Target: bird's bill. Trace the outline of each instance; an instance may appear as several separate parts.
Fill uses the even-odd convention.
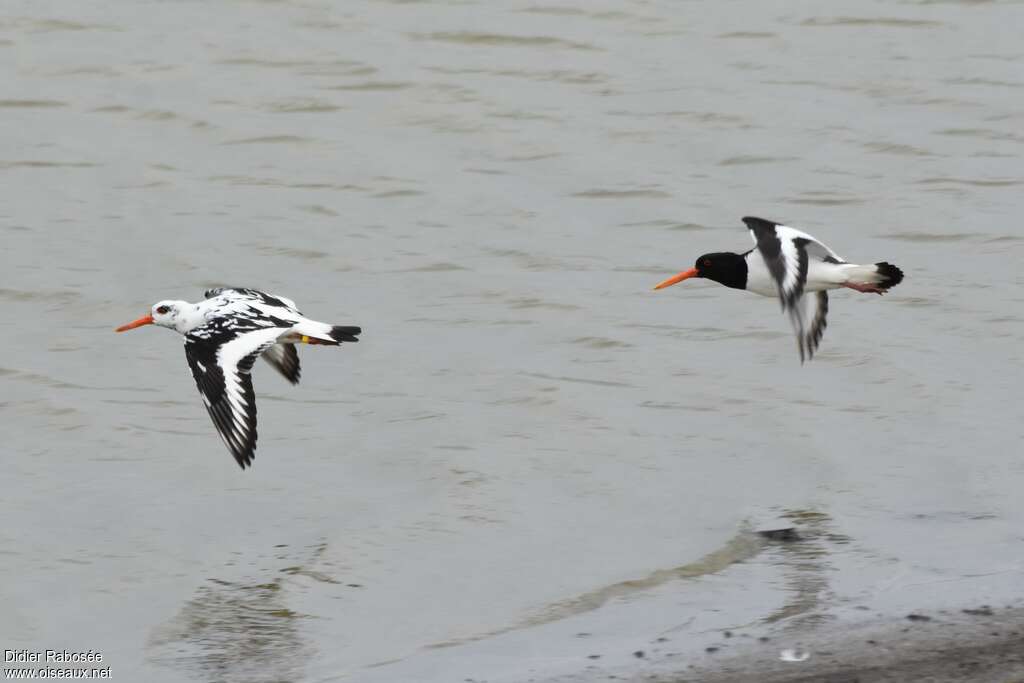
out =
[[[152,315],[147,315],[116,328],[115,332],[122,332],[153,323],[153,319]]]
[[[657,284],[654,288],[656,290],[662,289],[698,275],[698,270],[695,268],[690,268],[671,277]]]

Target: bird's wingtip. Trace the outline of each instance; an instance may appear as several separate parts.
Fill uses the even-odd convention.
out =
[[[748,228],[752,229],[756,226],[765,227],[771,227],[773,228],[779,226],[780,224],[774,221],[754,216],[746,216],[741,219],[743,223],[747,225]]]

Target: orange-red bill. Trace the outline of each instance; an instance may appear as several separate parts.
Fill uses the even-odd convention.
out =
[[[151,315],[147,315],[116,328],[115,332],[121,332],[125,331],[149,324],[153,324],[153,319]]]
[[[697,268],[692,268],[679,273],[657,284],[654,288],[656,290],[664,288],[678,283],[684,280],[697,276],[698,272]]]

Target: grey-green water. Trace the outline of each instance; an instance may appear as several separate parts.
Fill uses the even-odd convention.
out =
[[[1017,2],[344,2],[5,2],[0,9],[0,295],[3,494],[0,498],[0,648],[101,650],[117,681],[506,681],[670,670],[697,656],[720,629],[794,630],[855,619],[858,606],[893,612],[932,604],[1006,603],[1021,598],[1024,462],[1020,453],[1024,151],[1024,4]],[[194,299],[213,284],[253,285],[293,297],[312,318],[364,326],[364,341],[338,349],[303,348],[304,382],[294,390],[261,364],[256,366],[261,444],[253,471],[240,472],[212,430],[174,334],[152,328],[112,334],[161,298]],[[787,322],[773,302],[701,282],[653,293],[650,286],[709,251],[748,249],[742,214],[785,220],[816,235],[850,260],[888,260],[903,267],[907,280],[885,298],[837,293],[820,355],[801,368]],[[765,546],[748,533],[779,517],[798,521],[810,539],[801,550]]]

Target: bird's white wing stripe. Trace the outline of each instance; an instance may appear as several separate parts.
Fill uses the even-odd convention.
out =
[[[297,311],[297,307],[296,303],[292,300],[288,298],[274,294],[270,295],[279,300],[289,307],[295,311]]]
[[[249,301],[245,304],[258,311],[262,314],[275,317],[281,319],[291,322],[296,322],[300,320],[301,316],[297,315],[295,311],[289,308],[283,308],[279,306],[274,306],[255,301]]]
[[[828,295],[824,290],[814,293],[806,293],[796,300],[788,312],[796,335],[801,362],[812,358],[819,345],[821,339],[827,326],[827,315],[829,307]]]
[[[776,232],[779,238],[784,243],[792,243],[793,239],[803,239],[808,241],[805,247],[810,255],[823,259],[829,256],[839,262],[845,262],[845,259],[839,256],[826,245],[812,236],[800,230],[784,225],[776,225]]]
[[[232,408],[232,423],[240,441],[249,432],[244,418],[247,408],[238,373],[245,371],[239,369],[239,363],[248,356],[259,353],[275,342],[280,334],[285,331],[280,328],[264,328],[241,334],[218,348],[217,361],[224,376],[226,395]]]
[[[802,287],[800,268],[800,253],[798,247],[791,237],[784,235],[779,235],[783,262],[785,267],[785,273],[782,281],[780,287],[785,297],[791,296],[797,289]]]

